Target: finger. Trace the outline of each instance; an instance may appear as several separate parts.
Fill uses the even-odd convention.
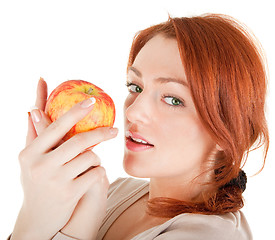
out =
[[[83,174],[92,167],[95,167],[100,165],[101,163],[100,159],[94,152],[90,151],[86,151],[82,153],[78,155],[78,156],[67,163],[62,167],[65,172],[65,174],[68,178],[69,179],[74,179],[82,174]]]
[[[74,180],[74,186],[78,191],[79,196],[83,196],[91,187],[95,185],[96,182],[102,182],[105,180],[106,174],[105,168],[101,166],[97,166],[97,167],[91,169],[84,174]]]
[[[37,136],[37,135],[32,119],[30,112],[28,112],[28,129],[26,139],[26,146],[28,146]]]
[[[51,121],[47,115],[42,111],[38,109],[33,109],[31,112],[32,121],[37,134],[38,135],[40,135],[51,123]]]
[[[95,98],[93,98],[94,100],[90,99],[87,99],[75,105],[68,111],[63,115],[55,121],[49,125],[47,129],[41,133],[40,138],[37,138],[37,142],[36,140],[32,146],[32,147],[34,151],[36,150],[40,152],[47,152],[56,146],[62,139],[65,135],[75,124],[81,120],[92,110],[94,102],[95,102]]]
[[[45,106],[46,106],[48,92],[47,88],[47,84],[45,80],[41,77],[40,78],[38,82],[37,89],[37,94],[35,106],[43,111],[45,110]]]
[[[118,130],[119,129],[107,127],[100,127],[102,128],[98,128],[91,131],[80,133],[74,136],[65,142],[50,153],[50,154],[54,154],[57,159],[59,159],[59,164],[64,165],[68,160],[72,159],[85,150],[99,143],[113,138],[117,136]]]

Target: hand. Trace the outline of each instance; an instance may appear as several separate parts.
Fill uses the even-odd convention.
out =
[[[100,186],[106,177],[105,173],[99,165],[101,161],[90,151],[83,151],[87,148],[100,142],[113,138],[115,135],[110,133],[109,128],[101,128],[88,132],[79,134],[61,144],[62,139],[69,129],[90,112],[92,106],[84,107],[88,100],[76,105],[59,119],[47,127],[43,129],[42,125],[48,121],[44,113],[39,110],[33,110],[41,113],[39,121],[31,122],[29,118],[29,127],[26,146],[19,155],[19,159],[21,167],[21,176],[24,193],[24,201],[13,232],[12,239],[50,239],[66,224],[71,217],[79,201],[92,186]],[[41,134],[36,133],[40,131],[41,129]]]
[[[73,214],[71,218],[64,228],[60,231],[67,235],[79,239],[84,240],[88,240],[96,239],[97,234],[102,223],[104,217],[106,213],[107,193],[109,186],[109,182],[107,178],[103,167],[102,170],[102,181],[95,184],[87,191],[78,203]]]

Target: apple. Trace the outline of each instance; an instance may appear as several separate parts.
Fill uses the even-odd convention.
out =
[[[95,129],[99,127],[112,127],[114,123],[115,119],[115,106],[113,101],[109,95],[102,90],[102,89],[91,83],[83,80],[69,80],[62,83],[53,90],[50,95],[46,103],[45,111],[47,115],[48,115],[52,122],[56,120],[60,117],[76,104],[86,99],[93,97],[96,99],[94,106],[90,113],[86,116],[74,126],[70,130],[64,137],[63,140],[67,140],[76,134],[79,133]]]

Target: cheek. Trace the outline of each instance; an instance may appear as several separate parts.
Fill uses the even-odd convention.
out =
[[[173,122],[173,124],[168,124],[164,122],[162,124],[161,130],[163,138],[161,138],[161,148],[166,149],[168,154],[170,151],[170,154],[173,153],[174,157],[182,160],[186,159],[193,162],[200,162],[207,157],[207,155],[212,149],[214,145],[213,141],[210,136],[202,125],[197,118],[191,117],[182,118],[182,120]]]
[[[163,136],[167,136],[165,137],[171,139],[180,140],[177,142],[189,142],[194,141],[199,138],[201,137],[203,130],[202,125],[201,127],[199,123],[191,117],[186,117],[184,118],[177,119],[175,118],[170,120],[172,121],[166,120],[164,119],[160,120],[160,132],[161,130]]]

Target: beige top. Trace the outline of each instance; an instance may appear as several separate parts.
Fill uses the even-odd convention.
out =
[[[160,225],[147,230],[135,236],[132,240],[202,240],[200,239],[209,240],[252,240],[252,235],[245,217],[241,211],[240,211],[219,215],[209,215],[184,213],[177,216]],[[121,213],[143,196],[149,192],[149,182],[143,180],[131,178],[120,178],[113,182],[110,186],[108,194],[107,212],[96,239],[101,240],[104,236],[109,228]],[[75,238],[69,237],[59,232],[52,240],[75,240]]]
[[[135,236],[132,240],[199,240],[203,239],[206,240],[252,240],[252,235],[248,224],[245,217],[241,211],[237,211],[237,212],[220,215],[214,215],[192,214],[185,213],[177,216],[160,225],[147,230]],[[129,206],[149,192],[149,182],[143,180],[131,178],[120,178],[110,185],[107,207],[107,213],[103,221],[103,223],[98,233],[97,240],[101,240],[111,225],[120,214],[129,207]]]

